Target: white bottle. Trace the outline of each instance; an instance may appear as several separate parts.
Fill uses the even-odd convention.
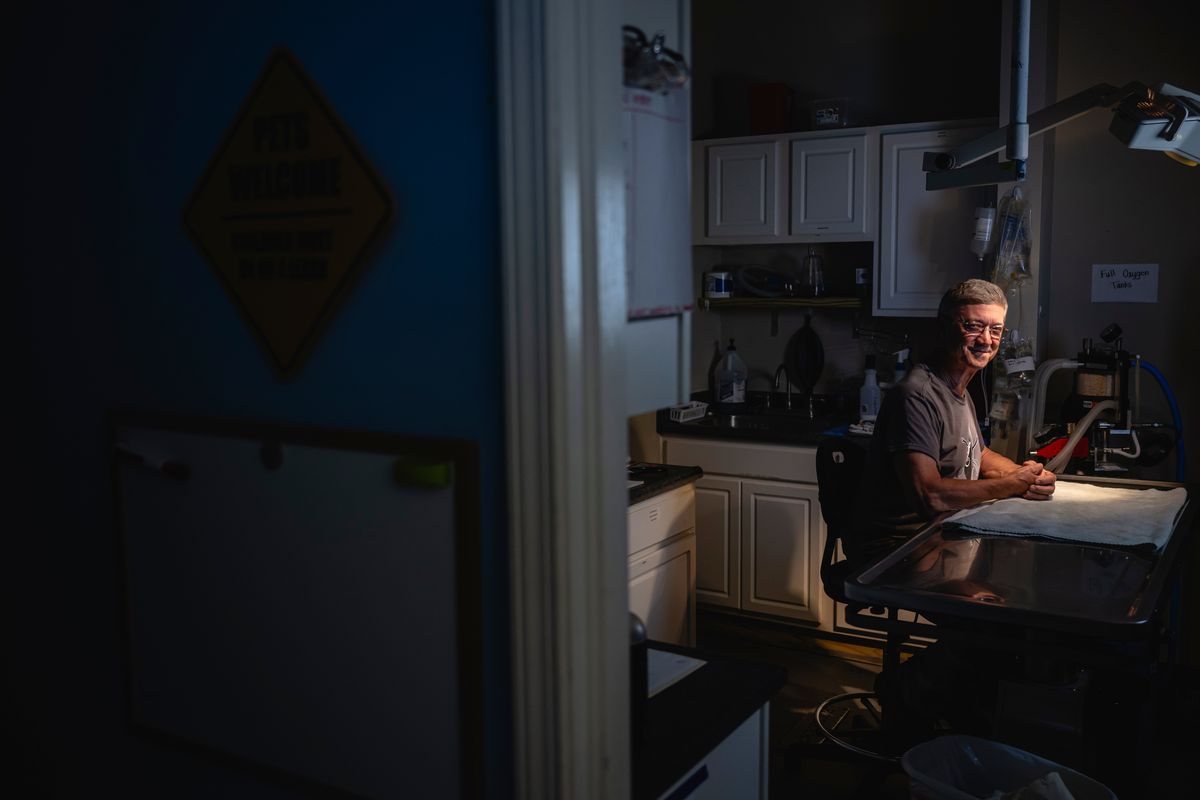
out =
[[[996,211],[993,207],[980,207],[975,210],[975,232],[970,244],[970,250],[981,262],[991,249]]]
[[[801,296],[814,298],[824,295],[823,270],[823,258],[817,254],[814,247],[810,247],[810,252],[804,259],[801,274]]]
[[[732,337],[726,352],[715,372],[717,393],[716,398],[718,406],[731,410],[735,410],[743,405],[746,399],[745,390],[747,371],[744,363],[738,354]]]
[[[894,366],[893,379],[893,385],[897,384],[903,379],[907,372],[907,361],[909,353],[909,349],[901,349],[896,355],[896,362]]]
[[[875,365],[875,357],[867,354],[866,361],[864,382],[860,392],[860,400],[859,413],[860,421],[875,420],[879,410],[881,391],[877,381]]]

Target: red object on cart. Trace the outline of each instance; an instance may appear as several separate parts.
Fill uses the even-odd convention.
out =
[[[1059,454],[1066,444],[1070,437],[1060,437],[1053,440],[1036,451],[1037,456],[1048,460]],[[1077,442],[1072,452],[1072,458],[1082,458],[1088,456],[1090,449],[1088,438],[1085,436]]]

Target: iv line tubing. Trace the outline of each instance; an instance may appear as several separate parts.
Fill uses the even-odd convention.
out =
[[[1032,452],[1034,435],[1039,432],[1035,428],[1042,427],[1045,409],[1045,396],[1050,376],[1060,368],[1074,368],[1080,365],[1078,361],[1068,358],[1048,360],[1039,365],[1035,373],[1032,398],[1034,409],[1026,431],[1025,454]]]
[[[1176,481],[1184,482],[1186,474],[1186,462],[1181,415],[1175,397],[1162,373],[1148,361],[1142,359],[1140,363],[1142,368],[1147,370],[1158,382],[1168,402],[1176,432],[1177,440],[1176,446],[1177,452],[1177,468]]]
[[[1140,443],[1135,430],[1131,427],[1129,433],[1134,445],[1134,452],[1129,452],[1123,449],[1116,449],[1108,451],[1110,454],[1132,459],[1139,457],[1141,453]]]
[[[1105,400],[1094,405],[1089,411],[1076,425],[1066,445],[1044,467],[1052,472],[1058,473],[1068,462],[1076,445],[1082,438],[1098,415],[1105,410],[1118,410],[1118,404],[1112,400]]]

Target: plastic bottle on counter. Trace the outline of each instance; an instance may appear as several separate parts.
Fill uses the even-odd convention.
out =
[[[718,407],[727,411],[735,411],[744,406],[746,399],[746,390],[747,368],[737,352],[732,337],[725,354],[715,370],[716,386],[717,391],[716,398]]]
[[[893,385],[897,384],[904,378],[907,373],[908,367],[907,362],[909,354],[909,349],[902,349],[896,353],[896,360],[893,372]]]
[[[713,352],[708,366],[707,376],[709,395],[709,402],[715,405],[718,396],[716,372],[721,362],[723,355],[720,347],[719,340],[713,340]]]
[[[881,391],[877,381],[875,355],[866,355],[864,383],[860,390],[859,416],[860,421],[875,420],[879,411]]]

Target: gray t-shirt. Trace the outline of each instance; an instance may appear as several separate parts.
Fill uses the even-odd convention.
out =
[[[943,379],[922,363],[912,370],[903,381],[888,391],[878,415],[864,470],[852,530],[845,534],[844,549],[855,560],[874,558],[910,537],[926,520],[907,500],[893,464],[894,454],[912,451],[926,454],[937,463],[942,478],[977,479],[979,475],[982,441],[974,406],[969,394],[958,398]]]

